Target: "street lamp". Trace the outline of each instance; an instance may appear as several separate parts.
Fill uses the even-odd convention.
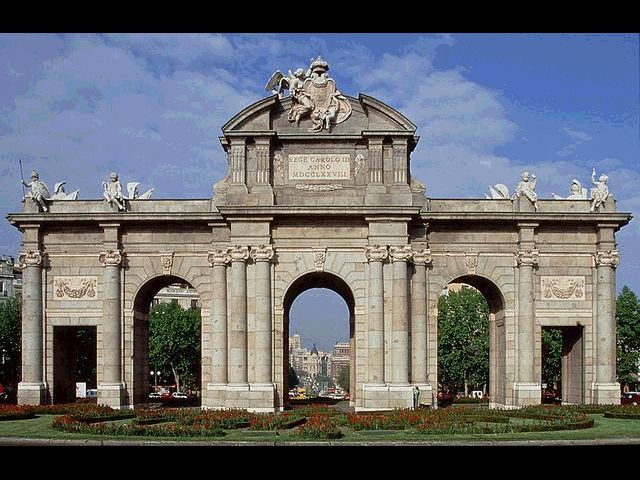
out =
[[[156,371],[151,370],[150,373],[151,376],[154,376],[154,385],[156,388],[157,391],[158,380],[158,378],[161,374],[161,371],[156,370]]]

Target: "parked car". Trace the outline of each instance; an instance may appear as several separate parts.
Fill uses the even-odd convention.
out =
[[[542,399],[542,403],[545,404],[561,404],[561,399],[557,390],[553,389],[545,389],[544,391],[543,389]]]
[[[633,391],[635,392],[626,392],[622,394],[621,399],[621,404],[626,405],[639,405],[640,403],[640,392],[639,392]]]
[[[446,391],[444,392],[439,392],[437,396],[438,405],[440,408],[444,408],[449,406],[453,403],[454,397],[452,393],[450,392]]]
[[[157,392],[152,392],[149,394],[149,398],[152,399],[160,399],[162,396],[163,395]]]
[[[186,393],[177,391],[172,394],[172,396],[173,398],[178,399],[188,399],[188,395]]]

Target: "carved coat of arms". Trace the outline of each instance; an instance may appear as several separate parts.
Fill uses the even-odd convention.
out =
[[[299,125],[300,120],[308,115],[312,119],[312,125],[308,130],[312,132],[319,132],[323,130],[329,130],[331,126],[343,122],[351,115],[352,109],[348,100],[337,90],[335,81],[326,75],[329,68],[328,63],[319,57],[311,63],[307,72],[300,68],[293,73],[289,70],[286,77],[279,71],[275,72],[264,89],[270,90],[277,86],[280,90],[273,90],[281,96],[284,90],[288,89],[293,103],[288,113],[288,120]]]

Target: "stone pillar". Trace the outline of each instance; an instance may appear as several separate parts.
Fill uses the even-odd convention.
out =
[[[255,384],[273,386],[272,369],[272,309],[271,286],[271,264],[274,254],[273,247],[269,245],[261,245],[251,249],[251,257],[256,264],[255,305],[255,357],[256,361],[255,370]]]
[[[620,386],[616,381],[616,320],[615,269],[621,260],[618,250],[610,250],[600,250],[594,255],[595,265],[597,270],[596,313],[596,339],[595,343],[596,349],[596,379],[593,389],[593,398],[595,404],[618,404],[620,400]]]
[[[230,249],[231,269],[231,286],[228,334],[228,380],[231,385],[241,387],[248,386],[247,379],[248,358],[247,353],[247,283],[246,262],[249,256],[249,247],[236,245]]]
[[[122,255],[119,249],[109,249],[100,253],[99,258],[104,267],[103,273],[102,304],[102,374],[98,381],[98,403],[116,408],[122,407],[123,401],[123,391],[121,359],[121,294],[120,269],[122,261]]]
[[[39,405],[45,403],[46,395],[43,373],[43,335],[42,272],[43,253],[37,249],[20,252],[19,261],[22,268],[23,281],[22,298],[22,380],[18,386],[18,405]]]
[[[536,382],[534,358],[535,346],[535,334],[534,325],[535,319],[534,286],[534,266],[538,266],[538,251],[533,249],[522,249],[514,252],[519,273],[518,292],[518,316],[517,353],[518,365],[514,396],[515,404],[519,406],[537,404],[541,403],[541,395],[540,384]]]
[[[208,255],[208,260],[212,267],[211,278],[211,290],[212,294],[211,311],[211,336],[210,340],[211,350],[211,373],[209,389],[227,384],[227,265],[230,261],[229,248],[213,250]]]
[[[431,404],[431,386],[428,382],[427,373],[428,357],[427,338],[427,305],[426,274],[426,266],[432,262],[430,249],[413,250],[413,259],[415,270],[412,280],[411,301],[411,383],[419,388],[420,392],[419,400],[421,404]]]
[[[383,262],[388,256],[388,251],[386,246],[375,245],[367,248],[365,252],[366,257],[369,263],[369,282],[368,293],[369,301],[368,322],[367,383],[380,386],[384,385],[384,311]]]
[[[391,378],[394,385],[403,386],[409,385],[409,327],[408,278],[407,273],[408,262],[412,257],[413,252],[410,245],[390,247],[390,257],[393,264],[393,280],[392,295],[393,299],[392,310],[392,351],[393,365]]]

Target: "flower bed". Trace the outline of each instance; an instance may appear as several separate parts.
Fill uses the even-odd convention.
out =
[[[255,415],[249,422],[249,430],[267,430],[290,429],[303,424],[307,421],[306,417],[301,415],[289,413],[283,413],[278,415],[268,414]]]
[[[17,420],[27,419],[31,418],[35,418],[36,416],[31,407],[27,406],[6,405],[2,405],[0,408],[0,421]]]
[[[298,435],[305,438],[322,439],[336,439],[343,436],[341,431],[339,430],[335,419],[327,415],[321,414],[314,414],[309,417],[307,421],[302,425],[298,431]]]

